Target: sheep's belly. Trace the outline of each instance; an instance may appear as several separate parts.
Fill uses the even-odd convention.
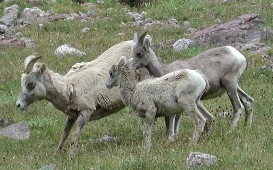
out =
[[[157,105],[157,115],[155,116],[165,116],[177,114],[182,113],[183,109],[184,108],[180,107],[177,103],[168,103],[168,105],[165,104],[167,103],[161,103]]]

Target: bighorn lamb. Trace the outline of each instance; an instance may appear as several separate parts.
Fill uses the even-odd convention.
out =
[[[154,78],[148,79],[138,82],[135,77],[135,71],[128,62],[128,60],[123,56],[120,60],[118,65],[113,65],[109,71],[109,77],[105,85],[110,89],[119,85],[121,96],[126,106],[129,106],[136,114],[138,116],[145,119],[146,123],[145,132],[145,147],[149,150],[151,146],[151,132],[155,117],[164,116],[169,116],[180,113],[184,110],[189,113],[195,123],[195,129],[190,144],[196,144],[199,138],[204,129],[206,122],[204,115],[211,115],[203,106],[200,101],[200,98],[208,87],[208,83],[203,75],[199,71],[186,69],[173,72],[159,78]],[[172,120],[170,124],[174,124]]]
[[[148,70],[150,74],[156,77],[159,77],[167,73],[180,69],[197,69],[201,71],[208,79],[210,87],[208,91],[205,92],[201,99],[210,99],[222,95],[226,91],[233,107],[234,112],[231,127],[232,131],[237,125],[244,108],[245,106],[245,110],[246,116],[245,123],[251,125],[253,116],[254,99],[247,94],[242,90],[238,84],[240,77],[245,70],[247,66],[247,62],[245,57],[238,51],[234,48],[230,46],[219,47],[210,49],[201,53],[194,57],[190,58],[186,60],[177,60],[169,64],[160,63],[158,59],[155,54],[151,48],[151,37],[145,33],[138,39],[136,34],[135,36],[131,54],[132,62],[133,67],[136,69],[144,67]]]
[[[21,78],[21,92],[15,105],[21,110],[26,110],[30,104],[36,101],[44,99],[49,101],[58,109],[63,112],[68,116],[65,127],[61,136],[61,139],[55,153],[58,154],[64,147],[65,142],[74,124],[75,126],[71,135],[71,146],[69,154],[73,154],[80,134],[80,132],[87,121],[99,119],[117,112],[125,107],[121,98],[118,88],[112,89],[110,90],[105,87],[105,80],[107,77],[109,68],[113,63],[117,63],[119,60],[121,55],[125,55],[129,56],[131,51],[131,45],[133,41],[125,41],[111,47],[96,59],[90,62],[84,63],[76,63],[67,74],[63,76],[54,72],[48,68],[42,63],[35,63],[40,58],[32,55],[26,58],[24,64],[24,72]]]

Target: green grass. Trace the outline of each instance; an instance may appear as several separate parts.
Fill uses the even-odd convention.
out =
[[[125,109],[111,116],[95,121],[90,122],[83,128],[79,142],[78,155],[72,160],[68,160],[65,152],[57,158],[52,156],[57,145],[66,119],[65,115],[44,101],[36,102],[25,112],[18,111],[15,105],[20,88],[20,80],[23,62],[26,56],[35,53],[43,57],[42,61],[51,69],[61,74],[65,74],[74,63],[92,60],[113,45],[125,40],[132,39],[134,32],[143,33],[143,29],[135,26],[121,27],[121,22],[133,21],[126,13],[133,10],[128,7],[116,4],[114,0],[105,0],[104,4],[99,5],[93,1],[96,5],[91,7],[101,19],[95,19],[91,22],[69,21],[61,21],[44,24],[44,29],[39,29],[36,22],[28,27],[19,30],[24,36],[35,40],[37,44],[33,49],[12,47],[0,47],[0,117],[11,120],[14,122],[27,121],[30,127],[31,135],[28,140],[20,141],[4,138],[0,138],[0,169],[39,169],[42,165],[54,164],[57,169],[132,169],[185,169],[185,161],[191,151],[199,151],[217,155],[221,159],[211,167],[205,167],[200,169],[270,169],[273,165],[272,159],[273,155],[273,133],[272,129],[273,119],[273,90],[272,86],[273,74],[270,70],[262,70],[261,67],[266,64],[261,56],[244,53],[249,63],[247,70],[240,79],[240,86],[255,99],[254,121],[251,128],[244,128],[244,115],[242,115],[238,128],[232,133],[228,135],[231,117],[221,118],[218,114],[223,111],[228,111],[231,115],[232,111],[227,95],[203,102],[209,111],[217,117],[211,134],[203,137],[197,146],[188,147],[189,138],[193,130],[193,124],[186,113],[180,124],[180,133],[179,140],[174,143],[169,143],[165,135],[165,127],[163,119],[158,119],[153,129],[153,145],[151,153],[146,154],[143,148],[143,125],[140,119],[132,114],[129,109]],[[257,13],[263,16],[265,20],[264,26],[273,28],[272,8],[269,4],[273,1],[253,0],[249,1],[241,0],[235,3],[220,3],[220,1],[200,0],[174,0],[168,1],[158,0],[156,4],[138,9],[133,9],[139,12],[146,11],[148,18],[166,22],[171,18],[176,18],[181,25],[185,20],[190,21],[193,27],[202,28],[213,25],[216,17],[225,22],[247,13]],[[76,3],[72,3],[68,0],[62,0],[50,5],[45,1],[41,1],[37,6],[44,10],[52,10],[57,13],[85,12],[89,9]],[[185,37],[183,28],[161,28],[155,27],[148,31],[154,42],[158,42],[170,39]],[[191,48],[184,52],[175,52],[168,50],[159,50],[155,53],[168,62],[179,58],[184,59],[195,55],[206,49],[203,48]],[[70,44],[88,53],[83,57],[71,57],[57,58],[54,54],[54,49],[65,43]],[[106,134],[112,136],[117,136],[118,140],[114,142],[104,143],[97,143],[96,139]],[[35,6],[24,1],[17,1],[21,11],[25,8]],[[12,1],[8,3],[0,2],[0,11],[16,2]],[[89,27],[90,31],[86,33],[80,32],[83,27]],[[273,47],[273,40],[268,40],[268,44]],[[125,32],[125,36],[117,36],[121,32]]]

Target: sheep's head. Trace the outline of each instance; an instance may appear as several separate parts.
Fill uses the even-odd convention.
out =
[[[152,40],[150,36],[145,32],[146,33],[142,34],[138,39],[136,32],[134,35],[134,42],[132,46],[132,50],[130,58],[132,58],[132,66],[136,69],[138,69],[142,67],[147,67],[151,61],[150,54],[151,49],[150,51],[151,42]]]
[[[16,105],[20,110],[25,110],[27,109],[29,105],[38,100],[41,100],[45,98],[46,94],[46,89],[42,82],[42,75],[45,69],[45,65],[40,63],[36,63],[37,60],[42,57],[37,57],[33,55],[30,55],[25,59],[24,64],[24,72],[21,77],[21,91],[17,100]]]
[[[119,61],[118,65],[113,65],[110,67],[109,74],[109,78],[107,79],[106,86],[109,90],[110,89],[116,86],[118,86],[119,82],[119,76],[121,72],[122,67],[124,66],[127,60],[126,57],[122,56]]]

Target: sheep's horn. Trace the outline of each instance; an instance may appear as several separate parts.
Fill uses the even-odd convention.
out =
[[[147,33],[148,32],[146,32],[142,34],[138,40],[138,43],[143,44],[143,41]]]
[[[24,62],[24,71],[25,73],[29,73],[31,71],[34,64],[37,60],[41,58],[42,57],[38,57],[34,55],[31,55],[27,57]]]

